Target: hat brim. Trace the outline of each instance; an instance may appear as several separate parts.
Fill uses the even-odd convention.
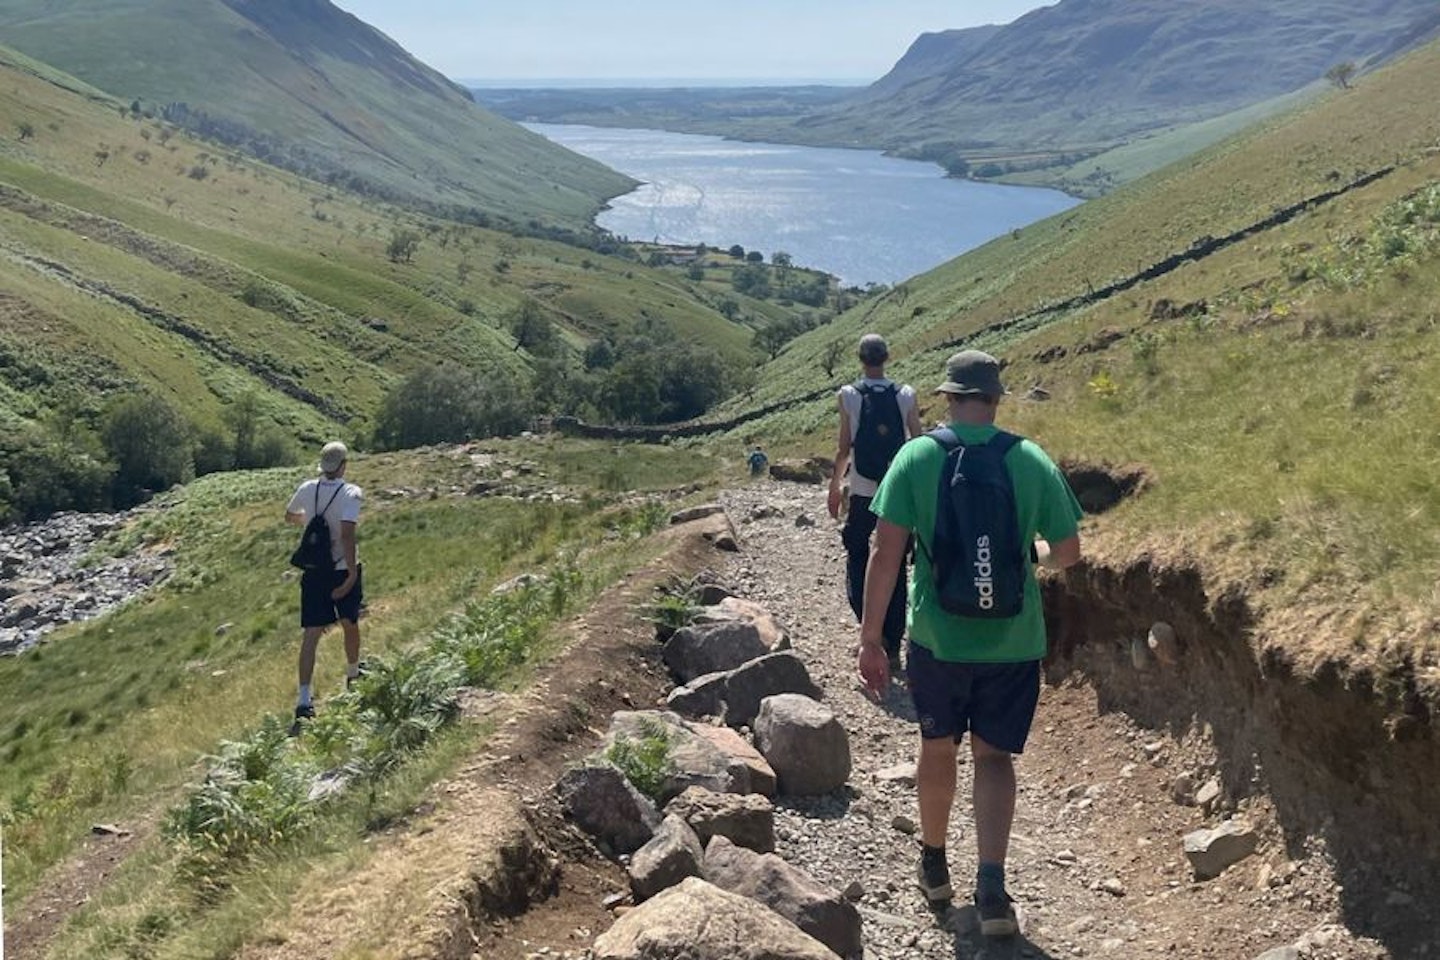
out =
[[[996,393],[976,387],[971,387],[952,382],[946,382],[937,387],[934,392],[938,394],[944,394],[968,396],[1006,396],[1009,392],[1002,387]]]

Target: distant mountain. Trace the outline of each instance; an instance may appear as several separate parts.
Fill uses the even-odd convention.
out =
[[[922,34],[889,73],[866,90],[865,98],[874,98],[895,93],[916,82],[945,73],[955,64],[964,62],[979,53],[1004,27],[997,25],[987,25],[979,27]]]
[[[607,199],[631,188],[631,180],[561,148],[475,105],[468,92],[417,60],[388,37],[325,0],[13,0],[0,0],[0,34],[8,45],[120,97],[284,166],[386,198],[441,209],[476,209],[509,219],[584,222]]]
[[[806,139],[875,146],[912,153],[944,146],[1015,151],[1080,147],[1114,142],[1140,132],[1215,117],[1319,81],[1328,68],[1347,59],[1364,68],[1412,47],[1434,33],[1437,11],[1435,0],[1211,0],[1201,3],[1176,3],[1172,0],[1064,0],[1055,6],[1039,9],[1006,26],[922,36],[888,76],[851,101],[832,106],[800,121]]]
[[[1364,72],[1440,36],[1440,4],[1433,0],[1216,0],[1184,3],[1173,0],[1063,0],[1009,23],[921,35],[887,75],[865,89],[817,88],[745,92],[706,90],[473,91],[479,100],[505,116],[518,119],[661,129],[764,141],[875,149],[940,163],[954,173],[1054,185],[1084,195],[1098,194],[1322,92],[1328,69],[1349,60]],[[1107,150],[1135,146],[1133,151],[1113,157]]]

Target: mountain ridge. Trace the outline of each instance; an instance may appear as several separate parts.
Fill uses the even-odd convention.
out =
[[[8,45],[100,89],[265,160],[317,179],[339,182],[381,198],[438,212],[524,223],[533,220],[583,229],[606,201],[634,187],[631,179],[557,146],[476,105],[470,93],[413,57],[392,39],[326,0],[139,0],[77,0],[61,9],[35,0],[0,0],[0,27]]]

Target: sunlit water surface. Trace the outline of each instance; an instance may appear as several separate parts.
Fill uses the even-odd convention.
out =
[[[1078,201],[1058,191],[979,183],[946,178],[936,165],[891,158],[876,152],[728,141],[722,138],[655,131],[528,123],[527,127],[564,146],[642,181],[644,186],[618,199],[597,219],[600,226],[633,240],[728,247],[734,244],[769,255],[778,249],[790,254],[796,264],[824,269],[850,284],[895,283],[928,270],[991,239],[1074,206]]]

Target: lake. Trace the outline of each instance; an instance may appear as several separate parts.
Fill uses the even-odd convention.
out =
[[[632,240],[728,247],[735,244],[769,254],[779,250],[789,253],[797,264],[826,270],[852,285],[893,284],[930,269],[996,237],[1075,206],[1079,201],[1059,191],[981,183],[947,178],[937,165],[887,157],[877,152],[729,141],[723,138],[658,131],[528,123],[528,128],[645,183],[640,189],[617,199],[596,220],[601,227]]]

